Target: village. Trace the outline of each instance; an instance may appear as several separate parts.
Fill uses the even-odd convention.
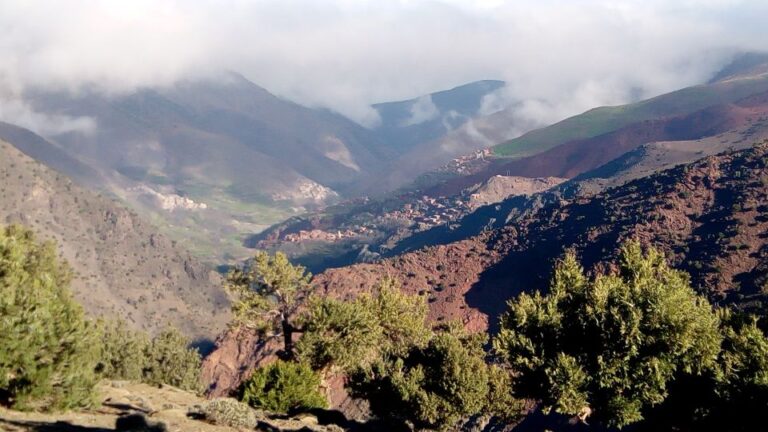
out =
[[[413,201],[407,202],[398,209],[386,212],[361,224],[354,224],[332,231],[328,231],[320,229],[304,230],[285,234],[281,240],[290,243],[298,243],[306,241],[317,241],[334,242],[365,237],[374,237],[382,234],[386,235],[399,228],[411,229],[415,232],[425,231],[436,226],[455,221],[467,214],[471,209],[468,197],[435,197],[423,196]]]

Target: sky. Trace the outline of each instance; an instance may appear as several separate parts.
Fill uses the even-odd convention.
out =
[[[615,105],[706,81],[735,51],[768,50],[768,2],[761,0],[369,0],[69,0],[65,1],[3,0],[0,4],[0,118],[40,123],[50,121],[49,127],[83,129],[90,127],[84,119],[63,119],[32,112],[23,100],[24,89],[37,88],[78,92],[87,89],[119,94],[148,86],[166,86],[183,79],[199,79],[215,76],[225,69],[238,72],[277,95],[309,106],[330,108],[370,127],[378,121],[371,103],[411,98],[479,79],[503,79],[509,86],[487,104],[495,110],[515,101],[533,119],[544,124],[601,105]]]

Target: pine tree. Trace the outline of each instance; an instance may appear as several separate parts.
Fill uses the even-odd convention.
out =
[[[157,385],[166,384],[190,391],[201,391],[201,356],[197,350],[189,347],[190,341],[175,328],[169,326],[153,338],[152,342],[148,347],[146,363],[143,380],[148,383]]]
[[[235,316],[235,323],[256,329],[266,338],[279,336],[283,338],[283,357],[292,358],[294,354],[293,335],[302,330],[294,325],[291,320],[303,300],[307,298],[309,291],[309,281],[311,276],[303,266],[292,265],[285,254],[279,252],[272,256],[265,252],[258,251],[249,267],[233,270],[228,276],[227,290],[234,296],[232,309]]]
[[[0,227],[0,402],[21,409],[64,409],[91,404],[93,397],[92,391],[97,380],[96,370],[99,360],[98,335],[95,324],[85,319],[82,308],[72,299],[69,289],[71,271],[67,264],[58,260],[53,243],[38,243],[30,230],[17,226]]]
[[[588,280],[573,254],[569,254],[557,265],[549,294],[522,294],[510,303],[501,321],[501,331],[494,341],[495,350],[505,358],[516,372],[515,389],[519,396],[542,401],[543,405],[560,413],[585,416],[591,412],[593,419],[611,426],[622,427],[642,420],[646,411],[666,401],[669,386],[680,376],[702,376],[716,367],[722,339],[719,329],[719,319],[708,302],[691,289],[687,275],[669,267],[661,253],[651,248],[644,253],[638,242],[630,242],[621,248],[618,274],[597,274],[593,280]]]
[[[306,312],[300,317],[304,332],[297,344],[298,357],[318,370],[330,366],[349,371],[366,366],[386,354],[403,354],[415,346],[424,346],[432,334],[427,325],[428,308],[424,298],[405,294],[401,291],[399,283],[395,279],[387,277],[383,279],[373,293],[362,295],[351,301],[345,301],[323,298],[312,298]]]

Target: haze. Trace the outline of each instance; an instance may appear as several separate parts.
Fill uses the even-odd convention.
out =
[[[138,87],[170,85],[179,80],[215,76],[226,70],[236,71],[278,95],[314,107],[327,107],[370,127],[379,120],[369,105],[378,102],[409,98],[480,79],[503,79],[508,88],[486,101],[489,113],[517,101],[520,117],[541,125],[596,106],[618,104],[702,82],[738,51],[765,49],[768,31],[762,19],[768,15],[766,2],[729,0],[648,1],[550,0],[503,1],[417,0],[386,1],[318,0],[209,1],[137,0],[128,2],[75,0],[64,2],[5,0],[0,5],[0,83],[6,101],[0,111],[2,120],[38,127],[87,130],[93,126],[83,119],[46,118],[44,113],[32,113],[23,102],[23,90],[35,87],[73,91],[128,92]]]

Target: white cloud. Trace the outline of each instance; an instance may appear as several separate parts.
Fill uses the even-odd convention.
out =
[[[0,121],[9,123],[32,130],[42,135],[47,136],[74,132],[84,134],[92,134],[96,129],[96,124],[95,120],[89,117],[74,117],[56,114],[49,114],[37,112],[27,103],[21,98],[5,93],[0,98]]]
[[[420,124],[435,119],[440,116],[440,111],[434,103],[430,95],[425,95],[418,98],[413,104],[410,109],[410,117],[402,122],[402,126],[410,126]]]
[[[115,92],[128,91],[139,86],[169,84],[182,77],[207,75],[223,69],[235,70],[277,94],[309,105],[330,107],[366,124],[376,122],[370,103],[409,98],[481,78],[504,78],[510,85],[508,94],[528,106],[539,106],[529,112],[548,120],[600,105],[626,102],[634,93],[649,96],[705,80],[724,60],[723,54],[733,49],[768,49],[768,26],[763,25],[768,7],[762,0],[634,0],[616,1],[594,0],[391,0],[135,0],[127,1],[69,0],[63,3],[37,0],[5,0],[0,3],[0,79],[18,89],[37,86],[75,91],[86,87]]]

